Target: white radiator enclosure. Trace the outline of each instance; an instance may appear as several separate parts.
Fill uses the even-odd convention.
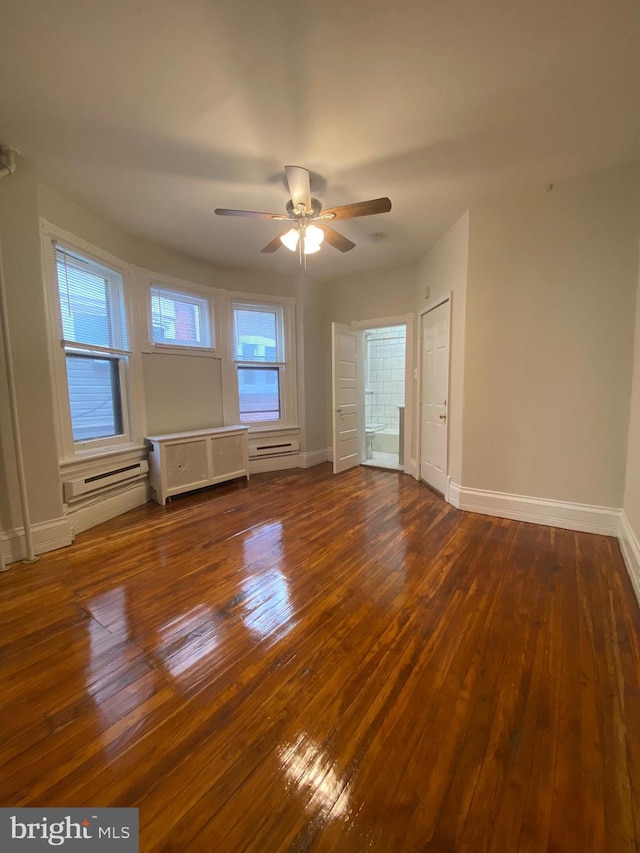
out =
[[[248,426],[227,426],[215,428],[147,437],[149,452],[149,479],[157,502],[163,506],[171,496],[240,477],[249,478]]]

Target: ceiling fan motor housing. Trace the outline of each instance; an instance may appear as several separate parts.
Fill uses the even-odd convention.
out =
[[[301,209],[296,209],[292,200],[289,200],[286,204],[286,211],[290,219],[300,219],[301,217],[308,218],[316,218],[319,216],[322,209],[322,204],[317,198],[311,198],[311,210]]]

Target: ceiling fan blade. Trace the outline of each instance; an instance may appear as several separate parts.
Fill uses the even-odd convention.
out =
[[[325,241],[341,252],[346,252],[354,248],[356,244],[333,229],[326,225],[321,223],[316,223],[319,228],[324,232],[325,237]]]
[[[214,211],[216,215],[245,217],[262,219],[279,220],[285,220],[289,218],[286,215],[237,209],[225,209],[219,208]]]
[[[263,253],[272,253],[278,250],[282,245],[281,238],[289,229],[286,230],[272,240],[260,251]]]
[[[294,210],[298,209],[300,204],[304,204],[305,210],[311,211],[310,178],[309,171],[302,167],[290,165],[285,166],[285,173],[294,208]]]
[[[320,218],[325,218],[329,220],[353,218],[357,217],[389,212],[392,206],[389,198],[385,197],[383,198],[375,199],[331,208],[323,209],[320,214]]]

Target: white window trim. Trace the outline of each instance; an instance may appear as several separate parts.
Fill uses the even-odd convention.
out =
[[[222,353],[220,345],[220,326],[219,291],[209,287],[145,269],[140,267],[132,266],[131,269],[138,282],[138,290],[141,295],[137,320],[142,345],[140,350],[146,354],[159,353],[213,358],[222,359]],[[151,287],[163,288],[207,299],[209,304],[209,323],[212,347],[183,346],[170,343],[157,343],[153,341],[151,294]]]
[[[280,390],[281,418],[273,421],[246,422],[250,433],[289,428],[298,428],[296,344],[296,301],[294,297],[278,296],[243,292],[221,291],[221,300],[224,306],[224,318],[221,324],[222,340],[225,356],[222,363],[223,397],[223,413],[225,425],[240,424],[239,397],[234,346],[233,309],[235,304],[253,306],[273,306],[282,308],[283,326],[282,332],[283,362],[265,362],[262,366],[279,368],[281,386]]]
[[[49,352],[58,454],[61,465],[79,459],[95,457],[111,452],[141,447],[146,426],[144,422],[144,400],[140,359],[137,354],[134,315],[134,304],[130,265],[120,259],[42,218],[40,224],[44,290],[48,321]],[[107,350],[121,356],[119,363],[122,400],[123,435],[75,442],[73,436],[66,371],[66,349],[61,337],[60,313],[58,283],[52,248],[53,241],[82,256],[113,269],[122,276],[124,301],[127,318],[127,334],[129,347],[128,351]],[[71,344],[66,345],[88,354],[104,355],[106,351],[99,347]],[[127,359],[128,369],[124,370],[123,358]]]

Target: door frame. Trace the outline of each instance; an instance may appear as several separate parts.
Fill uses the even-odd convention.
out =
[[[451,353],[453,306],[453,292],[449,291],[441,296],[435,298],[419,311],[417,323],[418,345],[416,376],[416,392],[415,421],[414,426],[416,438],[416,457],[417,467],[414,475],[417,480],[421,482],[420,471],[420,462],[422,454],[421,442],[422,438],[420,418],[421,417],[422,387],[423,342],[422,327],[424,316],[444,304],[449,302],[449,326],[448,333],[449,339],[447,373],[448,400],[450,404],[451,388]],[[450,417],[451,405],[448,406],[447,431],[446,478],[446,484],[444,498],[450,504],[449,493],[450,478],[449,473],[450,451]]]
[[[352,321],[350,325],[363,331],[363,336],[365,330],[400,325],[406,325],[405,360],[405,424],[404,447],[404,473],[411,474],[415,478],[419,477],[419,457],[414,458],[412,452],[414,424],[414,406],[415,392],[414,387],[416,376],[414,365],[414,345],[415,313],[408,313],[402,315],[373,319]],[[364,413],[364,386],[362,404]],[[364,443],[364,434],[362,438]]]

